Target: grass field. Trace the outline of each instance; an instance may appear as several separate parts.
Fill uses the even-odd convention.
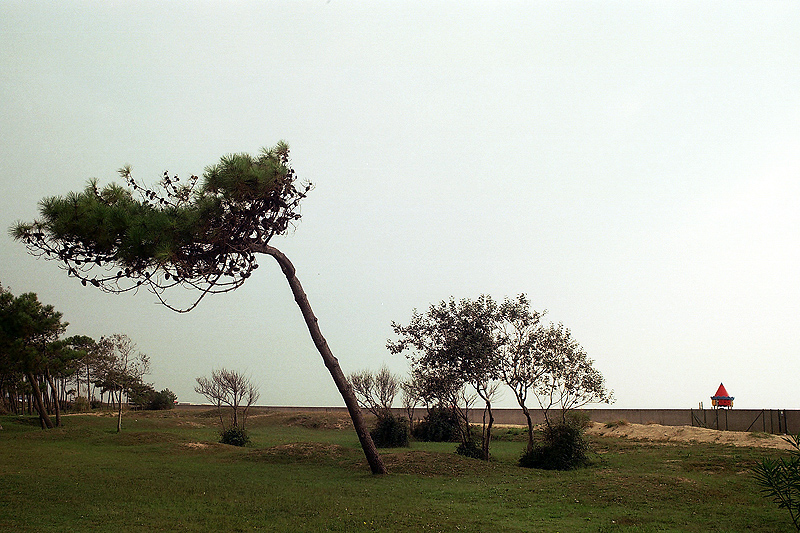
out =
[[[493,461],[484,462],[456,456],[452,443],[413,443],[411,448],[382,451],[391,475],[371,476],[354,434],[339,418],[321,413],[293,415],[269,413],[249,419],[252,443],[243,449],[219,444],[214,413],[170,411],[126,414],[121,435],[112,416],[74,415],[65,417],[65,427],[42,432],[36,418],[0,416],[0,480],[0,531],[31,532],[80,531],[112,532],[147,531],[421,531],[664,532],[791,532],[789,515],[761,496],[748,470],[762,457],[778,455],[778,451],[707,444],[667,445],[601,437],[592,438],[592,466],[573,472],[555,472],[521,469],[514,464],[526,444],[519,430],[500,430],[492,447]]]

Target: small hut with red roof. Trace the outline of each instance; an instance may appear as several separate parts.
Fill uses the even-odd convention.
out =
[[[733,403],[734,397],[730,396],[721,382],[715,394],[715,395],[711,397],[712,405],[716,408],[733,408]]]

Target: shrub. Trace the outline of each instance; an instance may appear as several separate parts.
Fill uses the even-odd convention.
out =
[[[463,442],[457,447],[456,452],[459,455],[471,458],[484,460],[483,450],[473,440],[468,442]]]
[[[565,419],[567,424],[577,428],[584,429],[590,426],[592,422],[589,414],[584,411],[578,411],[570,410],[566,415]]]
[[[376,446],[380,448],[407,447],[409,446],[410,431],[407,420],[403,417],[397,417],[391,414],[379,416],[375,428],[369,432]]]
[[[70,411],[78,413],[90,411],[92,407],[88,399],[82,396],[78,396],[71,402],[71,406]]]
[[[168,389],[165,389],[161,391],[152,393],[146,406],[146,409],[151,410],[165,410],[172,409],[177,398],[177,397],[173,392]]]
[[[434,407],[429,410],[425,418],[413,428],[413,436],[418,440],[428,442],[455,442],[460,440],[460,436],[459,427],[460,423],[457,416],[452,410],[439,407]]]
[[[226,444],[237,446],[244,446],[250,442],[250,438],[246,431],[242,428],[236,426],[228,429],[222,432],[220,442]]]
[[[583,435],[583,429],[570,424],[559,424],[545,428],[541,442],[537,443],[530,451],[526,451],[520,459],[519,465],[523,467],[551,470],[569,470],[584,466],[588,463],[587,453],[588,447]]]
[[[609,421],[605,422],[605,427],[611,429],[609,428],[614,428],[619,427],[626,426],[630,423],[628,421],[624,419],[619,419],[621,420]]]
[[[781,458],[777,460],[766,458],[754,468],[753,473],[757,482],[761,487],[761,492],[768,497],[781,508],[785,508],[789,512],[794,525],[800,532],[800,433],[795,436],[783,438],[794,448],[789,459]]]

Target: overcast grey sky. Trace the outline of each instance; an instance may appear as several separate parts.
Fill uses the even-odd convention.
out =
[[[154,184],[164,171],[188,177],[230,152],[252,152],[286,139],[299,177],[315,183],[295,234],[272,241],[292,259],[326,336],[345,372],[386,365],[404,375],[407,361],[386,351],[391,321],[408,322],[412,312],[445,298],[528,294],[535,307],[570,328],[615,391],[618,407],[687,408],[706,403],[722,381],[740,408],[799,408],[800,344],[800,8],[799,2],[350,2],[0,2],[0,226],[35,218],[40,198],[82,189],[89,178],[117,181],[116,169],[130,163],[138,180]],[[194,379],[222,366],[249,372],[261,388],[262,405],[341,405],[341,400],[312,343],[280,269],[269,258],[241,290],[207,299],[190,314],[178,315],[158,305],[153,294],[109,296],[67,277],[55,263],[32,259],[21,245],[0,234],[0,282],[16,294],[32,291],[64,313],[72,334],[128,334],[152,360],[155,388],[171,388],[182,401],[201,401],[193,391]],[[506,392],[503,406],[515,405]]]

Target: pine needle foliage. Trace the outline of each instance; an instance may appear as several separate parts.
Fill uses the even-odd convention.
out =
[[[299,205],[313,186],[309,183],[299,184],[290,163],[288,146],[282,142],[256,155],[234,154],[223,156],[218,163],[206,168],[202,179],[192,175],[185,183],[166,171],[157,187],[149,188],[134,180],[130,166],[118,170],[128,187],[114,183],[101,187],[92,179],[83,191],[46,198],[40,202],[40,218],[30,223],[17,223],[11,230],[11,236],[25,243],[32,254],[58,260],[70,275],[108,292],[125,292],[145,286],[154,292],[165,304],[177,311],[190,311],[208,293],[226,292],[241,286],[257,267],[254,247],[266,245],[274,236],[287,233],[300,218]],[[200,297],[186,309],[177,309],[167,304],[162,297],[165,290],[175,286],[186,286],[200,290]]]

